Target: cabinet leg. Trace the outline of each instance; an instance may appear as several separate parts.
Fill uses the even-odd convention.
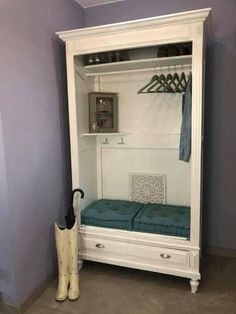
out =
[[[83,265],[83,261],[84,260],[80,259],[78,261],[78,270],[80,271],[82,269]]]
[[[199,281],[200,280],[192,279],[190,281],[191,289],[191,293],[196,293],[198,291]]]

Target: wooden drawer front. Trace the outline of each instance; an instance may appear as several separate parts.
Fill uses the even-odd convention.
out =
[[[147,262],[147,259],[151,263],[158,263],[158,265],[173,265],[180,266],[189,267],[189,251],[178,250],[146,245],[141,244],[127,243],[118,241],[103,239],[88,237],[80,237],[80,252],[84,255],[88,254],[92,254],[107,257],[113,257],[118,258],[127,259],[131,261],[142,262]]]

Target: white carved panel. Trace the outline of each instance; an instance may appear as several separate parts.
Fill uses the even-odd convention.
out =
[[[130,173],[129,175],[130,189],[130,197],[132,201],[135,201],[143,203],[165,203],[166,199],[166,175],[160,174],[152,174],[134,173]]]

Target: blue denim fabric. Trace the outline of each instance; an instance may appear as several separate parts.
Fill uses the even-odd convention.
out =
[[[192,106],[192,98],[191,83],[191,79],[190,79],[187,84],[185,93],[183,96],[183,112],[181,130],[180,137],[179,156],[179,160],[186,161],[184,162],[189,162],[189,161],[191,154],[191,126]]]

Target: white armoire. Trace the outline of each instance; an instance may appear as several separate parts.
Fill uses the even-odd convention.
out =
[[[202,160],[203,128],[204,62],[205,21],[211,9],[203,9],[192,11],[113,24],[79,29],[56,33],[66,45],[69,115],[72,176],[72,187],[84,189],[85,197],[76,208],[78,220],[80,221],[80,211],[98,198],[130,200],[130,178],[132,174],[160,175],[165,178],[164,202],[170,204],[185,205],[191,207],[190,222],[190,237],[186,238],[84,225],[79,225],[79,261],[88,260],[162,273],[189,278],[192,292],[196,293],[201,276],[199,270],[201,250]],[[138,90],[148,82],[153,75],[160,73],[184,72],[187,74],[192,73],[192,109],[191,158],[189,164],[179,160],[180,129],[182,116],[182,95],[164,94],[137,94]],[[89,114],[88,95],[92,92],[118,93],[118,132],[110,133],[89,133]],[[192,43],[192,53],[187,55],[157,57],[156,51],[159,46],[174,43]],[[129,61],[98,63],[88,65],[86,61],[89,55],[126,50],[129,54]]]

